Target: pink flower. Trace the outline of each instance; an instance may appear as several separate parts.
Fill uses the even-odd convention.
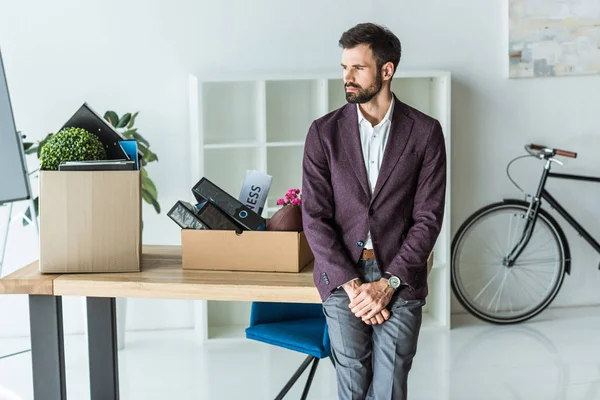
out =
[[[284,206],[291,205],[300,206],[301,204],[301,190],[298,188],[291,188],[285,193],[284,197],[277,200],[277,205]]]

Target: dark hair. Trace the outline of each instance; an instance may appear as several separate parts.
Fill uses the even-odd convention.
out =
[[[378,70],[386,63],[391,61],[394,65],[394,74],[401,58],[401,44],[399,39],[387,28],[371,23],[362,23],[355,26],[343,33],[339,41],[339,45],[344,49],[350,49],[362,44],[369,45],[373,53]]]

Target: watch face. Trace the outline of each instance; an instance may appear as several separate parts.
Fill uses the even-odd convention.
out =
[[[396,289],[400,286],[400,282],[401,283],[399,278],[395,276],[393,276],[389,278],[388,283],[391,288]]]

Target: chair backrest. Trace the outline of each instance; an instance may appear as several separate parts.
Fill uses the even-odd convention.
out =
[[[250,320],[250,326],[258,325],[259,324],[285,321],[301,319],[321,317],[325,320],[321,304],[289,303],[259,302],[254,302],[252,305]]]

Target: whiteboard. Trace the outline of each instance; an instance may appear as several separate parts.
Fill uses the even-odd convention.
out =
[[[2,58],[1,52],[0,55],[0,204],[15,201],[22,200],[30,198],[30,192],[24,157],[21,145],[21,141],[16,130]]]

